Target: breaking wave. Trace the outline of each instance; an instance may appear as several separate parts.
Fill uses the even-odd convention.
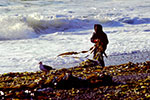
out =
[[[6,40],[21,39],[25,39],[32,38],[37,36],[34,32],[34,31],[30,26],[29,28],[27,24],[20,21],[16,18],[12,17],[13,18],[1,18],[0,21],[0,28],[1,26],[0,31],[0,40]]]
[[[48,17],[40,16],[36,17],[26,16],[28,17],[20,16],[13,16],[9,17],[7,16],[3,16],[0,20],[0,40],[7,40],[26,39],[35,38],[43,34],[49,34],[57,32],[71,32],[75,30],[81,29],[85,30],[86,29],[93,29],[93,25],[96,23],[100,23],[101,24],[105,27],[122,27],[123,25],[123,23],[132,24],[137,24],[150,23],[150,19],[148,18],[132,18],[134,19],[128,18],[123,18],[117,21],[118,20],[96,19],[80,18],[70,18],[64,15],[58,15],[54,17]]]
[[[92,24],[99,22],[96,20],[83,19],[73,18],[62,18],[40,19],[32,17],[18,17],[14,16],[9,18],[7,17],[1,18],[0,21],[0,28],[1,26],[0,33],[0,40],[7,40],[22,39],[26,39],[38,37],[39,35],[44,34],[54,33],[56,32],[65,31],[73,29],[80,29],[89,28],[89,27],[94,25]]]
[[[102,26],[111,27],[118,27],[125,26],[123,24],[118,21],[112,20],[102,20],[99,22],[102,22],[100,23],[104,25]]]
[[[94,20],[85,19],[71,18],[59,18],[43,20],[39,20],[31,18],[27,18],[23,20],[28,24],[28,26],[32,27],[37,34],[46,33],[46,34],[48,33],[52,33],[60,31],[64,31],[72,29],[75,29],[88,28],[96,22],[98,21]]]
[[[142,18],[136,17],[134,18],[126,17],[119,20],[119,21],[123,22],[123,23],[135,25],[136,24],[150,24],[150,18]]]

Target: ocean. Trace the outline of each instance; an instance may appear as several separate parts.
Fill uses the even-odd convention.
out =
[[[49,65],[55,68],[67,68],[75,66],[78,66],[79,63],[87,59],[84,57],[88,54],[90,54],[89,59],[92,59],[92,54],[88,53],[86,54],[73,55],[80,58],[75,58],[71,56],[65,57],[56,57],[61,53],[74,51],[79,52],[85,50],[87,50],[95,44],[90,42],[90,39],[94,30],[93,29],[94,24],[101,24],[105,33],[107,34],[109,40],[109,44],[107,48],[106,53],[109,57],[104,59],[107,66],[119,64],[126,63],[130,61],[135,63],[150,60],[150,1],[148,0],[83,0],[21,0],[1,0],[0,3],[0,73],[17,72],[23,72],[27,71],[29,72],[40,71],[38,62],[42,61],[44,64]]]

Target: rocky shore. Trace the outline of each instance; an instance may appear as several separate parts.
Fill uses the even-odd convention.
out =
[[[150,99],[150,61],[146,61],[141,63],[134,63],[130,62],[125,64],[111,66],[107,66],[103,68],[100,66],[98,66],[96,62],[92,60],[88,60],[86,61],[81,63],[80,66],[77,66],[66,69],[65,68],[61,69],[53,70],[49,71],[48,73],[39,71],[37,72],[27,72],[9,73],[1,74],[0,77],[0,99],[10,100],[11,99],[42,100],[42,99],[47,100],[81,100],[79,99],[86,100],[100,100],[98,99],[107,100],[107,99],[114,100],[127,100],[134,99],[132,100],[141,99]]]

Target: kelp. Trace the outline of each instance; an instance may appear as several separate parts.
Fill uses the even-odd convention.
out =
[[[0,77],[0,98],[3,99],[68,99],[66,98],[73,99],[100,99],[98,98],[107,99],[150,99],[150,72],[149,74],[150,66],[150,61],[148,61],[141,63],[136,63],[136,64],[131,62],[124,64],[119,65],[109,66],[103,68],[97,64],[94,60],[89,59],[79,64],[81,65],[69,68],[65,68],[54,70],[52,70],[47,73],[41,71],[33,72],[27,72],[9,73],[1,74]]]
[[[70,55],[74,55],[82,53],[87,53],[92,50],[93,50],[95,46],[91,47],[89,50],[85,51],[77,52],[71,51],[73,52],[67,52],[59,54],[57,57],[62,56]]]
[[[24,95],[19,92],[22,91],[24,91],[23,92],[27,90],[29,91],[36,92],[37,90],[49,87],[55,89],[64,89],[75,88],[92,87],[98,85],[106,84],[110,84],[110,82],[104,82],[103,80],[106,75],[112,83],[112,79],[111,76],[98,72],[100,73],[95,72],[92,68],[87,69],[81,66],[78,66],[76,67],[65,69],[52,70],[47,73],[39,71],[37,72],[30,72],[14,73],[10,73],[2,74],[0,77],[0,91],[7,97],[13,96],[12,97],[13,99],[14,95],[18,97],[18,95]],[[19,91],[17,94],[14,94],[13,91]],[[94,67],[94,69],[99,69],[98,65],[97,67]],[[100,69],[101,71],[101,68]]]
[[[103,48],[100,41],[97,42],[97,43],[88,50],[86,51],[77,52],[71,51],[73,52],[67,52],[59,54],[57,57],[61,56],[66,57],[68,55],[76,55],[82,53],[88,53],[90,50],[90,54],[94,52],[95,49],[96,53],[94,57],[93,58],[93,59],[98,61],[100,58],[102,61],[103,57],[103,53],[107,59],[107,56],[103,49]],[[83,58],[88,58],[89,55],[87,55]],[[81,58],[79,57],[72,57],[75,58]]]
[[[96,51],[94,57],[92,58],[98,61],[99,59],[103,60],[103,53],[104,55],[107,59],[107,56],[104,50],[103,49],[102,44],[101,46],[101,41],[99,40],[95,45],[93,51],[91,52]]]
[[[58,56],[71,55],[76,54],[80,54],[77,52],[71,51],[73,52],[68,52],[60,54]]]

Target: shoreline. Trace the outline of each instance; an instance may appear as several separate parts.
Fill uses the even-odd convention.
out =
[[[0,74],[0,98],[3,99],[37,99],[53,99],[51,100],[58,99],[58,100],[65,99],[69,100],[74,99],[130,99],[139,99],[137,98],[144,99],[149,99],[150,97],[150,86],[149,88],[150,82],[150,61],[146,61],[141,63],[133,63],[131,62],[124,64],[110,66],[104,67],[102,70],[102,67],[95,64],[95,62],[91,60],[87,60],[87,61],[81,63],[80,66],[70,67],[72,68],[64,68],[56,70],[52,70],[48,73],[43,72],[39,71],[35,72],[20,72],[14,73]]]
[[[115,53],[111,55],[108,55],[108,58],[105,58],[106,66],[117,65],[124,64],[129,62],[138,63],[148,61],[150,61],[150,51],[133,51],[130,53],[116,53],[115,55]]]

